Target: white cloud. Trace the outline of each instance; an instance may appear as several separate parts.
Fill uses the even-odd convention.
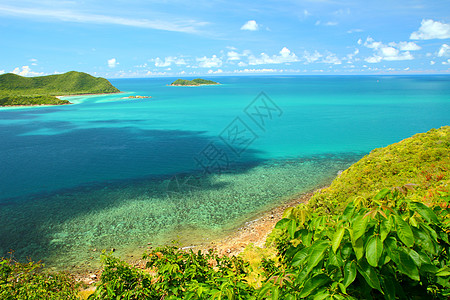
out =
[[[421,47],[415,43],[413,42],[399,42],[398,44],[394,42],[392,42],[388,44],[391,46],[396,47],[397,47],[402,51],[416,51],[421,49]]]
[[[0,70],[0,75],[5,73],[5,70]]]
[[[337,26],[338,24],[338,22],[334,22],[328,21],[330,22],[327,22],[323,25],[326,26]]]
[[[265,68],[261,69],[252,69],[236,70],[233,72],[238,73],[271,73],[280,72],[280,70],[274,69],[270,69]]]
[[[22,70],[18,67],[17,67],[11,72],[13,73],[22,76],[37,76],[44,75],[44,73],[42,72],[33,72],[29,66],[22,66]]]
[[[370,37],[368,37],[364,43],[364,46],[371,49],[375,52],[373,56],[365,58],[365,61],[371,63],[378,63],[383,60],[388,61],[413,60],[414,58],[409,51],[404,51],[404,49],[417,49],[418,46],[414,43],[401,42],[397,44],[398,43],[393,42],[389,43],[389,46],[377,41]]]
[[[247,66],[247,63],[241,61],[241,62],[238,63],[238,66],[241,67]]]
[[[328,54],[322,61],[324,63],[333,64],[337,65],[342,63],[342,62],[339,58],[338,59],[336,55],[331,53],[332,54]]]
[[[438,55],[439,57],[450,56],[450,46],[446,44],[443,44],[440,49],[439,48]]]
[[[107,61],[108,67],[113,68],[115,68],[118,63],[115,58],[111,58],[113,59],[110,59]]]
[[[430,61],[430,65],[434,65],[435,63],[435,61]]]
[[[384,45],[380,42],[376,42],[373,38],[369,37],[368,37],[364,43],[364,46],[371,49],[379,49],[379,48]]]
[[[247,62],[251,65],[269,64],[273,64],[290,63],[299,61],[299,58],[294,54],[296,53],[291,52],[288,48],[284,47],[279,53],[279,55],[274,55],[270,56],[264,53],[261,53],[259,57],[257,57],[253,55],[248,55],[249,62]]]
[[[221,66],[222,66],[222,60],[218,57],[215,55],[214,55],[210,58],[209,58],[205,56],[201,58],[196,58],[196,59],[199,63],[199,67],[206,68],[217,68]]]
[[[446,60],[448,61],[443,61],[442,63],[443,65],[447,65],[450,64],[450,59]]]
[[[365,61],[369,63],[377,63],[381,62],[382,58],[381,56],[374,55],[374,56],[366,58]]]
[[[202,22],[190,20],[173,20],[176,18],[164,18],[167,20],[171,19],[172,21],[140,19],[128,18],[124,18],[117,16],[110,16],[98,14],[90,14],[81,12],[77,12],[73,10],[67,10],[61,9],[57,10],[50,8],[44,8],[30,7],[28,8],[8,6],[0,6],[0,14],[5,15],[14,15],[26,17],[40,17],[44,19],[47,19],[51,18],[66,22],[103,24],[113,24],[134,27],[155,29],[159,30],[192,33],[197,33],[199,27],[209,24],[206,22]]]
[[[360,52],[358,48],[355,48],[354,52],[349,54],[347,54],[347,56],[343,59],[348,61],[346,62],[348,63],[352,63],[353,60],[355,56],[359,54],[359,52]],[[358,60],[360,59],[356,59],[354,60]]]
[[[257,24],[255,20],[250,20],[244,24],[241,28],[241,30],[244,30],[255,31],[259,29],[259,24]]]
[[[432,19],[427,20],[423,19],[421,23],[421,26],[418,31],[411,33],[410,39],[418,40],[439,39],[445,39],[450,38],[450,24],[443,23],[436,21],[430,20]]]
[[[311,16],[311,14],[308,10],[304,9],[303,14],[305,17]]]
[[[313,53],[312,54],[307,51],[304,52],[303,59],[307,60],[306,61],[306,63],[312,63],[316,61],[322,57],[324,55],[321,55],[317,50]]]
[[[235,60],[239,60],[241,59],[241,55],[235,51],[230,51],[228,53],[227,52],[228,60],[232,61]]]
[[[219,69],[215,71],[210,69],[209,71],[208,69],[208,74],[218,74],[223,73],[223,70],[221,69]]]
[[[182,58],[181,58],[170,56],[166,57],[165,56],[164,60],[158,57],[155,59],[150,60],[153,61],[156,67],[167,67],[173,65],[171,64],[180,65],[185,65],[187,64],[185,60]]]

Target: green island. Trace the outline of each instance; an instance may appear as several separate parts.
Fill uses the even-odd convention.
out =
[[[212,85],[217,85],[221,84],[210,80],[200,79],[202,78],[196,78],[198,79],[188,80],[182,79],[178,79],[171,83],[170,86],[193,86]]]
[[[82,72],[71,71],[63,74],[35,77],[24,77],[10,73],[0,75],[0,106],[22,106],[45,105],[55,105],[70,104],[69,100],[61,100],[55,96],[68,95],[97,94],[121,92],[111,84],[107,79],[98,77],[98,78]]]
[[[450,170],[450,125],[411,137],[384,148],[376,149],[339,175],[330,186],[316,192],[308,202],[287,209],[270,234],[263,249],[250,245],[237,257],[220,256],[213,252],[183,250],[174,245],[150,249],[142,255],[143,267],[134,266],[108,253],[102,254],[103,269],[94,289],[88,289],[68,274],[48,271],[38,263],[20,263],[11,258],[0,260],[0,299],[301,299],[449,299],[450,295]]]

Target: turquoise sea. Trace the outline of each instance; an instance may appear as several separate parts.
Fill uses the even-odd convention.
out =
[[[80,269],[98,266],[100,249],[115,248],[121,257],[139,256],[149,243],[162,244],[177,238],[182,245],[205,243],[222,236],[265,211],[286,201],[293,197],[330,183],[336,174],[375,148],[386,146],[420,132],[450,124],[450,76],[290,76],[224,77],[206,78],[221,82],[216,86],[186,87],[167,87],[175,78],[116,79],[109,80],[124,93],[111,95],[69,97],[73,105],[62,106],[0,109],[0,257],[14,249],[16,258],[40,260],[53,267]],[[148,99],[122,99],[131,95],[152,96]]]

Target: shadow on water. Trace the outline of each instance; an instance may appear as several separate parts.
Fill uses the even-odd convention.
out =
[[[115,235],[122,238],[128,234],[139,240],[139,235],[150,236],[149,232],[144,232],[145,226],[157,233],[166,228],[196,222],[189,214],[191,207],[202,206],[201,198],[192,197],[188,200],[183,196],[226,189],[229,182],[214,180],[215,173],[205,174],[195,163],[195,158],[213,139],[202,132],[195,132],[175,130],[144,130],[133,128],[106,128],[76,129],[68,122],[48,122],[45,127],[56,130],[57,134],[28,134],[35,128],[31,125],[8,126],[7,130],[1,130],[0,138],[9,142],[0,145],[2,171],[0,173],[0,224],[0,256],[4,256],[12,249],[16,251],[15,256],[20,259],[31,258],[51,262],[54,257],[71,251],[66,248],[82,245],[85,249],[115,247],[121,242],[105,235]],[[252,163],[241,163],[230,160],[225,173],[242,174],[259,164],[257,157],[260,152],[248,148],[245,152],[245,160]],[[141,224],[138,231],[134,231],[134,223],[148,222]],[[133,210],[138,211],[139,218],[133,217]],[[141,209],[149,212],[143,218]],[[102,216],[109,219],[98,221]],[[13,194],[21,190],[20,196]],[[81,185],[82,181],[91,183]],[[164,216],[173,213],[171,217]],[[94,241],[89,245],[88,240]]]
[[[93,250],[117,248],[119,254],[151,244],[166,243],[178,233],[187,240],[198,240],[235,225],[246,217],[266,208],[269,203],[293,193],[304,192],[332,179],[338,170],[347,168],[360,155],[311,157],[307,159],[275,162],[258,159],[265,154],[249,147],[238,157],[215,137],[208,136],[204,131],[170,130],[147,130],[134,127],[113,127],[124,123],[119,120],[111,119],[96,124],[94,128],[80,128],[63,121],[40,121],[42,131],[35,132],[36,128],[32,123],[4,126],[0,124],[0,139],[5,142],[0,144],[0,194],[0,255],[5,256],[10,249],[14,249],[16,258],[23,259],[30,257],[35,260],[43,260],[48,265],[66,269],[69,264],[91,268],[92,256],[98,261],[98,253]],[[225,160],[210,150],[211,142],[222,149],[227,158],[225,168],[217,168]],[[205,164],[212,156],[220,158],[210,162],[207,174],[198,162]]]

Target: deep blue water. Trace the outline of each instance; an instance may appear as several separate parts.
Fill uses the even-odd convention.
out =
[[[420,132],[450,124],[450,76],[268,76],[264,77],[211,77],[222,84],[217,86],[187,87],[167,87],[175,78],[135,79],[114,79],[110,81],[125,94],[69,98],[76,104],[66,106],[0,109],[0,222],[5,225],[0,231],[0,256],[12,247],[21,255],[30,254],[52,260],[68,251],[61,244],[78,244],[82,247],[108,247],[116,243],[107,239],[114,234],[123,239],[132,233],[138,237],[129,246],[134,246],[150,239],[163,240],[171,231],[184,229],[192,232],[212,226],[217,232],[245,220],[231,212],[237,209],[250,216],[290,195],[306,191],[330,181],[338,170],[346,167],[374,148],[386,146]],[[178,203],[166,196],[172,192],[173,176],[188,178],[192,174],[204,181]],[[159,215],[145,226],[141,217],[132,217],[129,209],[139,201],[149,215]],[[189,216],[173,215],[174,207],[184,206],[184,211],[201,207],[217,210],[217,221],[211,221],[211,210],[195,211]],[[120,99],[130,95],[152,96],[150,99]],[[82,231],[81,227],[90,228],[83,236],[74,237],[73,231]],[[225,206],[210,199],[223,194]],[[271,183],[278,182],[272,195],[266,191]],[[128,226],[126,230],[117,230],[118,223]],[[208,216],[200,225],[199,216]],[[30,228],[40,228],[38,232],[30,232]],[[142,224],[137,230],[133,222]],[[235,201],[235,208],[226,201]]]

